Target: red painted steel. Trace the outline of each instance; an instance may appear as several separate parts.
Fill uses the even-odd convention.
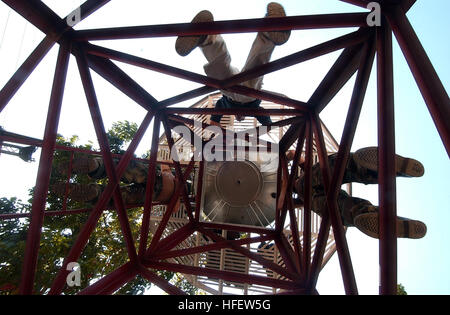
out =
[[[249,275],[241,274],[233,272],[213,269],[209,268],[203,268],[173,263],[154,261],[144,261],[144,267],[153,268],[159,270],[164,270],[183,273],[214,278],[219,278],[228,281],[252,284],[256,284],[264,286],[270,286],[275,288],[288,289],[295,289],[297,284],[291,281],[269,278],[261,276]]]
[[[226,87],[222,85],[222,81],[209,77],[156,62],[128,54],[97,46],[90,45],[87,46],[88,52],[92,55],[108,58],[144,68],[191,81],[202,84],[205,84],[216,89],[222,89],[261,99],[293,107],[302,110],[308,110],[308,105],[303,102],[268,92],[253,89],[243,86],[234,86]]]
[[[304,62],[341,49],[349,47],[367,40],[369,33],[366,29],[362,29],[325,42],[287,56],[245,71],[225,80],[223,83],[223,87],[229,87],[252,79],[258,77]]]
[[[137,261],[137,255],[135,246],[124,204],[118,183],[120,178],[116,172],[107,137],[95,91],[85,55],[83,51],[80,51],[76,56],[81,79],[85,92],[96,135],[101,149],[104,166],[109,180],[115,187],[113,193],[113,199],[116,207],[119,220],[126,246],[130,260],[134,262]]]
[[[194,159],[192,159],[188,167],[183,174],[177,174],[178,180],[176,184],[175,192],[172,196],[168,204],[162,219],[158,226],[157,230],[153,235],[152,240],[150,246],[148,250],[149,253],[153,253],[161,237],[163,232],[166,227],[169,220],[174,210],[179,210],[174,208],[175,207],[184,187],[184,184],[192,170],[194,165]],[[186,204],[190,203],[186,200]]]
[[[200,214],[201,200],[203,185],[204,165],[204,163],[203,158],[199,163],[198,173],[197,182],[196,193],[195,208],[195,212],[194,219],[195,217],[195,222],[199,222],[200,220]]]
[[[443,85],[413,28],[405,14],[399,7],[394,7],[386,12],[389,22],[411,70],[423,97],[428,107],[428,109],[440,135],[449,156],[450,158],[450,102],[449,97]]]
[[[185,182],[186,182],[186,173],[183,177],[183,174],[176,151],[174,148],[174,141],[172,137],[171,130],[167,121],[167,117],[163,116],[162,121],[164,128],[166,137],[172,157],[173,162],[174,160],[174,165],[176,176],[179,180],[179,184],[181,188],[181,196],[186,209],[187,214],[190,220],[190,221],[194,221],[192,208],[190,202]],[[185,177],[184,181],[180,180]],[[194,159],[191,160],[194,161]]]
[[[274,234],[275,230],[269,228],[253,226],[249,226],[230,224],[225,224],[209,222],[200,222],[199,221],[198,226],[206,228],[217,229],[222,229],[226,230],[237,231],[245,233],[267,234]]]
[[[397,291],[397,249],[396,226],[396,183],[395,160],[395,136],[394,103],[392,33],[390,28],[386,21],[377,33],[377,74],[378,96],[378,141],[379,145],[378,154],[379,171],[378,173],[379,195],[379,219],[380,225],[379,229],[380,239],[379,253],[380,267],[380,294],[386,295],[387,294],[394,295]]]
[[[266,18],[225,21],[221,21],[197,23],[185,23],[161,25],[107,28],[78,31],[74,36],[75,40],[83,41],[94,40],[126,39],[137,38],[162,37],[188,35],[220,34],[283,30],[292,30],[349,27],[367,27],[366,19],[367,13],[344,13],[342,14],[335,14],[315,15],[265,19]]]
[[[330,188],[331,199],[336,199],[341,186],[345,170],[356,130],[368,83],[375,55],[375,39],[373,38],[366,43],[361,59],[359,70],[357,75],[349,108],[348,113],[341,138],[331,181]]]
[[[148,171],[146,187],[145,199],[141,229],[139,243],[139,257],[142,257],[145,253],[147,246],[150,223],[150,219],[152,207],[153,194],[153,190],[155,182],[156,172],[156,163],[157,159],[158,151],[160,128],[160,121],[158,113],[154,118],[154,125],[153,129],[149,164]]]
[[[136,267],[133,263],[128,262],[117,269],[91,285],[82,290],[77,294],[82,295],[101,295],[112,294],[117,290],[124,284],[135,278],[138,272]]]
[[[196,254],[198,253],[207,252],[213,250],[218,250],[226,248],[230,248],[230,241],[221,241],[221,242],[189,248],[177,250],[170,251],[168,250],[164,251],[160,248],[157,249],[162,252],[152,256],[153,259],[158,259],[162,260],[164,259],[177,257]],[[234,244],[240,246],[253,243],[258,243],[273,240],[273,236],[269,235],[265,235],[267,236],[263,236],[248,238],[241,239],[233,241]]]
[[[19,68],[6,84],[0,91],[0,113],[3,110],[11,99],[23,84],[32,72],[53,46],[54,45],[54,41],[50,36],[46,36],[30,55]]]
[[[218,114],[225,115],[245,115],[252,116],[256,115],[267,116],[295,116],[297,117],[304,114],[304,111],[300,111],[295,109],[266,109],[262,108],[256,109],[252,108],[252,109],[239,108],[227,109],[203,108],[180,108],[171,107],[163,110],[167,114],[190,115],[201,115],[199,114],[210,115]]]
[[[90,68],[92,69],[115,87],[121,91],[146,110],[150,111],[155,108],[158,101],[130,77],[110,60],[90,55],[87,56]]]
[[[11,99],[44,57],[53,46],[55,44],[55,40],[59,39],[62,34],[70,28],[65,28],[58,33],[60,34],[53,36],[47,34],[34,50],[0,91],[0,113]],[[81,21],[107,3],[110,0],[104,0],[100,1],[96,0],[89,0],[80,5],[80,21]]]
[[[303,255],[304,263],[303,261],[304,271],[304,281],[309,281],[310,270],[311,260],[311,226],[312,187],[312,175],[313,153],[313,139],[312,126],[309,120],[308,122],[307,120],[305,128],[305,155],[304,178],[303,197],[304,195],[304,207],[303,242]]]
[[[279,265],[265,258],[260,255],[240,246],[233,241],[229,241],[230,247],[237,252],[259,263],[265,268],[270,269],[279,274],[289,279],[294,280],[298,279],[299,275],[284,269]],[[200,227],[198,231],[206,235],[213,240],[218,242],[227,240],[213,232]]]
[[[186,295],[186,293],[181,290],[177,287],[173,285],[166,280],[158,276],[158,275],[142,266],[143,265],[139,265],[139,274],[151,282],[155,284],[160,288],[169,294],[174,295]]]
[[[195,232],[195,222],[190,222],[178,229],[174,232],[160,241],[158,243],[155,247],[155,253],[160,252],[168,251],[175,247],[180,243],[190,236]],[[153,257],[153,254],[151,252],[147,251],[146,258]]]
[[[323,180],[322,181],[327,198],[328,214],[332,226],[342,274],[346,294],[353,295],[358,293],[356,281],[352,264],[346,239],[344,234],[344,230],[336,198],[332,198],[331,193],[331,173],[329,165],[327,153],[325,145],[321,126],[317,115],[314,115],[312,121],[314,131],[316,138],[316,144],[318,147],[319,162]]]
[[[285,264],[286,268],[290,271],[294,273],[298,273],[300,272],[296,267],[295,259],[293,251],[291,246],[284,234],[278,234],[276,238],[274,240],[278,250]],[[300,278],[297,280],[300,280],[301,276],[300,274]]]
[[[71,248],[68,254],[64,260],[63,265],[52,285],[49,294],[59,294],[62,292],[65,282],[65,278],[67,275],[66,267],[68,263],[76,261],[84,248],[100,217],[107,203],[111,197],[116,183],[109,182],[99,199],[98,203],[92,211],[88,219],[81,230],[74,244]],[[117,176],[121,178],[140,141],[149,125],[153,115],[149,112],[145,117],[128,148],[117,167]]]
[[[35,275],[36,271],[41,232],[44,216],[47,192],[50,180],[51,168],[55,146],[64,89],[69,59],[69,52],[67,46],[61,45],[58,56],[48,111],[43,143],[34,193],[31,212],[32,216],[28,233],[24,259],[20,289],[20,294],[32,294]]]

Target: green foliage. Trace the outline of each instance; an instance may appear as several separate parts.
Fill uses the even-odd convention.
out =
[[[25,248],[28,220],[6,220],[0,222],[0,294],[14,294],[18,293],[18,285],[21,272],[21,265],[17,263],[17,257],[22,257]],[[16,198],[0,198],[0,214],[8,214],[29,212],[31,207]]]
[[[408,295],[403,285],[402,284],[398,284],[397,287],[397,295]]]
[[[83,288],[115,270],[129,260],[116,211],[104,211],[78,261],[81,271],[81,287],[65,287],[63,294],[75,294]],[[76,240],[90,213],[81,213],[76,215],[60,216],[46,216],[43,225],[34,290],[35,294],[44,294],[48,292],[52,283],[61,267],[63,260]],[[25,219],[0,220],[0,294],[17,294],[20,281],[29,220]],[[125,121],[114,123],[108,134],[113,153],[122,153],[124,145],[132,139],[137,130],[136,124]],[[68,151],[59,150],[55,152],[50,182],[50,186],[66,181],[68,175],[64,172],[72,153]],[[30,213],[34,189],[30,189],[30,198],[26,204],[16,198],[0,198],[0,213]],[[143,294],[152,284],[138,275],[134,280],[123,286],[115,294]],[[127,209],[127,214],[136,248],[139,247],[140,224],[142,216],[142,208]],[[154,271],[161,277],[173,283],[189,294],[195,294],[198,290],[176,274],[163,271]],[[46,211],[52,211],[61,210],[63,206],[63,198],[56,194],[50,189],[47,200]],[[77,145],[78,137],[74,136],[67,139],[58,134],[57,144],[91,150],[94,144]],[[67,199],[67,209],[81,209],[93,206]],[[74,183],[88,183],[93,181],[86,175],[72,175],[70,181]],[[105,179],[97,182],[102,184]]]
[[[124,153],[123,148],[124,144],[131,141],[137,131],[138,127],[136,123],[131,123],[126,120],[113,123],[111,128],[107,134],[108,139],[112,154],[113,153],[121,154]]]

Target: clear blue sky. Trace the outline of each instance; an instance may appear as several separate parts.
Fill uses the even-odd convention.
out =
[[[399,215],[424,221],[428,227],[428,235],[422,240],[398,240],[398,279],[410,294],[450,294],[450,252],[447,233],[450,216],[450,166],[448,157],[413,78],[396,43],[394,43],[396,120],[396,146],[399,154],[421,160],[426,170],[424,177],[417,179],[401,179],[397,181]],[[210,9],[217,20],[263,17],[267,1],[253,0],[203,1],[146,1],[133,0],[129,1],[113,1],[80,24],[77,29],[114,26],[187,22],[201,9]],[[57,51],[54,47],[0,116],[0,124],[7,130],[35,137],[42,138]],[[448,0],[418,1],[408,14],[408,16],[447,90],[450,82],[450,44],[448,40],[450,4]],[[0,87],[4,84],[44,36],[39,31],[9,9],[4,3],[0,2]],[[266,76],[264,88],[306,101],[317,86],[339,54],[339,52]],[[67,136],[77,133],[83,141],[96,140],[74,60],[70,64],[59,132]],[[100,44],[202,74],[203,57],[197,50],[184,59],[174,52],[174,38],[100,42]],[[361,294],[377,294],[379,274],[378,261],[378,242],[367,237],[355,229],[348,229],[348,240],[359,289]],[[144,113],[142,109],[93,73],[95,84],[106,127],[115,121],[125,119],[140,123]],[[26,198],[28,188],[34,185],[37,163],[26,164],[18,159],[2,155],[0,159],[0,196],[16,196]],[[160,100],[199,86],[198,85],[129,66],[120,66],[129,73],[153,95]],[[353,149],[377,145],[376,116],[376,89],[375,72],[373,72],[354,142]],[[304,0],[280,0],[289,15],[363,11],[363,9],[335,0],[308,1]],[[337,30],[294,31],[289,42],[275,51],[273,60],[351,31],[351,29]],[[340,139],[354,79],[331,103],[321,116],[336,138]],[[321,274],[318,285],[319,292],[325,294],[344,294],[339,267],[336,254]],[[235,65],[242,67],[255,34],[238,34],[225,37]],[[46,3],[63,17],[79,4],[79,0],[47,0]],[[354,185],[354,195],[368,199],[377,205],[377,186]],[[146,150],[150,142],[151,133],[144,138],[140,150]]]

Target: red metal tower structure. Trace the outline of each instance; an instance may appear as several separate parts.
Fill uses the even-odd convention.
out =
[[[358,121],[373,62],[377,54],[379,169],[380,242],[380,294],[395,294],[397,282],[397,245],[395,226],[396,208],[394,120],[392,37],[394,33],[422,94],[448,153],[450,154],[450,107],[448,95],[406,16],[415,0],[380,0],[382,23],[378,28],[367,25],[367,13],[352,13],[286,17],[282,18],[211,22],[194,24],[190,23],[97,29],[76,31],[42,2],[35,0],[2,0],[9,6],[47,35],[0,92],[0,112],[4,108],[52,46],[59,44],[59,51],[45,129],[25,254],[20,293],[32,294],[52,161],[67,70],[70,53],[75,56],[109,180],[106,189],[79,234],[51,288],[50,294],[61,294],[68,274],[66,264],[77,260],[88,240],[107,202],[113,197],[130,261],[80,292],[86,294],[107,294],[113,292],[139,274],[171,294],[183,294],[182,291],[159,277],[147,268],[168,270],[190,274],[213,276],[228,281],[237,281],[273,286],[292,294],[314,294],[328,235],[332,226],[346,294],[357,294],[357,288],[347,243],[336,200]],[[172,122],[190,123],[178,115],[192,113],[191,109],[171,107],[180,102],[218,90],[231,91],[287,106],[292,109],[247,111],[237,110],[195,109],[201,114],[283,115],[293,117],[276,123],[288,125],[289,129],[280,141],[280,152],[285,152],[297,141],[297,158],[305,144],[306,151],[305,222],[309,223],[311,211],[311,192],[312,142],[316,141],[324,184],[327,194],[328,214],[323,217],[315,250],[311,256],[310,228],[305,224],[302,244],[296,242],[291,246],[280,231],[287,216],[295,220],[292,202],[292,184],[298,165],[296,158],[289,171],[284,154],[280,154],[275,228],[243,228],[239,226],[206,223],[199,220],[199,197],[193,210],[188,200],[183,180],[192,171],[194,160],[184,170],[179,163],[174,162],[179,185],[175,195],[184,201],[190,223],[161,240],[161,234],[176,202],[170,202],[166,213],[151,241],[148,242],[152,193],[154,183],[159,131],[161,123],[166,133],[169,146],[174,146],[171,134]],[[225,80],[218,80],[163,64],[92,44],[91,40],[146,38],[168,36],[331,28],[332,27],[360,27],[356,31],[252,69]],[[135,137],[118,165],[114,166],[91,77],[90,69],[96,72],[145,109],[147,113]],[[158,259],[195,231],[215,238],[216,244],[207,248],[192,248],[191,252],[212,249],[231,248],[284,276],[283,280],[169,263]],[[342,53],[307,103],[274,94],[242,87],[239,83],[341,49]],[[153,119],[154,125],[148,181],[148,192],[143,212],[139,249],[135,247],[118,184],[120,178],[147,128]],[[357,76],[335,167],[332,171],[328,164],[319,114],[344,85],[356,72]],[[159,102],[110,60],[122,62],[199,83],[205,86]],[[279,248],[286,267],[274,264],[241,247],[240,245],[272,239]],[[212,227],[259,234],[259,237],[230,241],[210,233]],[[81,7],[81,20],[110,1],[104,0],[87,0]],[[366,8],[371,1],[365,0],[342,0]]]

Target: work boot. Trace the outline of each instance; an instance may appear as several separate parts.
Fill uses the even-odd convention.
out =
[[[422,164],[418,161],[410,158],[405,158],[399,155],[395,155],[395,166],[396,176],[405,177],[420,177],[424,175],[424,168]],[[374,172],[378,172],[378,147],[367,147],[369,148],[364,148],[357,151],[353,154],[353,159],[358,167],[367,169]]]
[[[287,42],[290,36],[291,32],[290,30],[285,30],[287,31],[281,31],[263,32],[261,33],[264,37],[268,39],[276,45],[281,45]],[[265,17],[268,18],[272,18],[285,17],[286,15],[284,8],[280,4],[273,2],[272,2],[267,5],[267,12]]]
[[[87,202],[92,201],[98,198],[101,193],[101,187],[96,184],[76,184],[70,183],[68,187],[68,198],[74,201],[81,202]],[[59,183],[51,186],[50,191],[55,193],[58,197],[64,197],[66,190],[66,183]]]
[[[396,224],[397,238],[401,238],[418,239],[422,238],[426,235],[427,229],[426,225],[422,221],[412,220],[407,218],[397,217],[396,220]],[[357,216],[354,220],[354,224],[360,231],[369,236],[375,238],[379,239],[379,218],[378,207],[374,207],[377,208],[377,212],[366,213]]]
[[[365,184],[378,184],[378,147],[369,147],[360,149],[355,152],[350,154],[345,170],[342,184],[354,182]],[[420,177],[424,175],[424,166],[419,161],[409,158],[405,158],[399,155],[395,155],[395,166],[396,176],[401,177]],[[313,187],[322,185],[322,176],[319,163],[316,163],[312,169],[312,183]],[[331,154],[328,158],[330,169],[334,168],[337,156],[337,154]],[[303,186],[304,174],[302,174],[296,184],[297,191],[302,191],[301,184]]]
[[[215,35],[200,35],[196,36],[179,36],[176,41],[175,48],[178,54],[182,56],[186,56],[193,50],[197,47],[210,44],[214,41]],[[196,15],[191,22],[192,23],[211,22],[215,21],[211,12],[207,10],[203,10]]]

